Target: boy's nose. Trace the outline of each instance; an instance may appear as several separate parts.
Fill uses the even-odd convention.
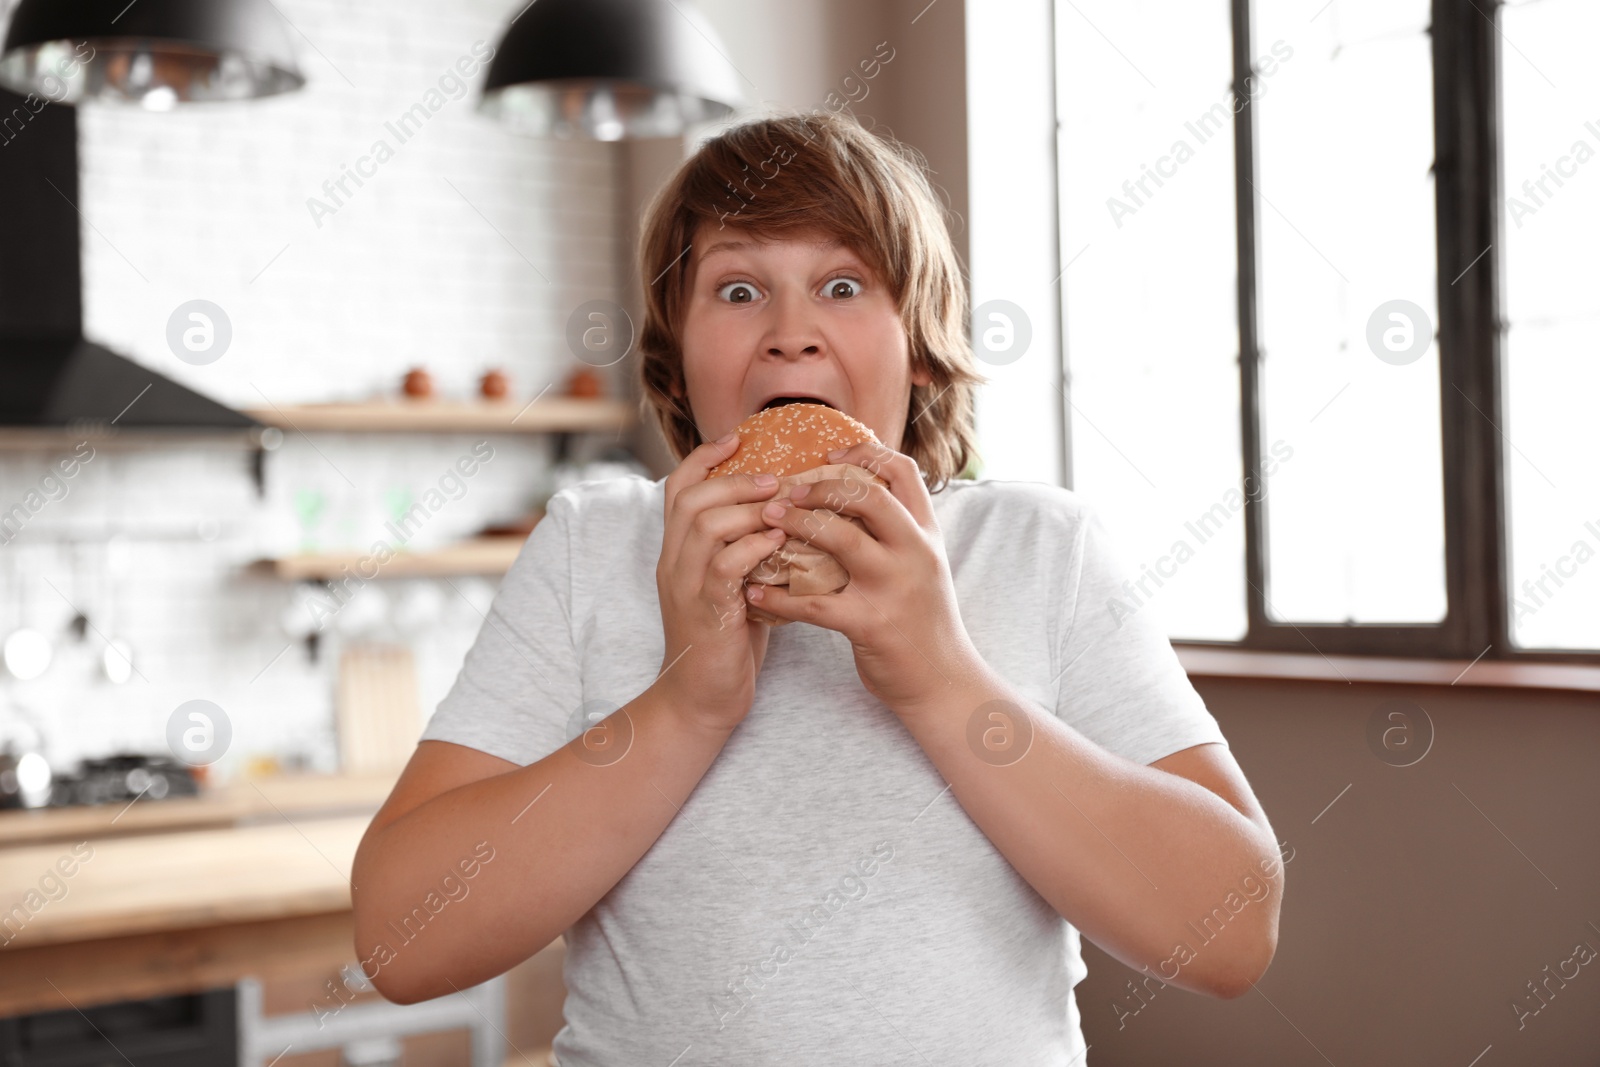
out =
[[[780,357],[795,355],[815,355],[820,353],[820,346],[816,343],[803,344],[798,342],[786,345],[774,344],[768,347],[767,354]]]
[[[774,302],[772,323],[766,341],[766,353],[773,356],[788,357],[817,355],[822,351],[823,339],[810,309],[803,298],[779,297]]]

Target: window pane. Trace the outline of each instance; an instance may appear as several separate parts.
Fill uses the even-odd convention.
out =
[[[1071,389],[1073,488],[1102,513],[1135,584],[1123,601],[1103,608],[1115,612],[1152,611],[1174,637],[1234,640],[1246,629],[1241,479],[1230,20],[1223,0],[1074,0],[1056,7],[1064,321]]]
[[[1512,635],[1518,646],[1539,648],[1600,649],[1600,476],[1596,472],[1600,433],[1596,428],[1595,399],[1599,395],[1600,273],[1591,240],[1600,230],[1600,74],[1593,61],[1593,43],[1600,38],[1600,9],[1590,0],[1545,0],[1502,9],[1502,183],[1506,196],[1502,224],[1505,418],[1503,439],[1507,483]]]
[[[1438,622],[1446,610],[1438,377],[1432,103],[1428,0],[1332,0],[1321,12],[1299,0],[1257,0],[1254,9],[1256,47],[1278,59],[1277,71],[1255,93],[1263,441],[1282,441],[1294,454],[1271,479],[1267,513],[1268,612],[1274,618],[1297,622]]]

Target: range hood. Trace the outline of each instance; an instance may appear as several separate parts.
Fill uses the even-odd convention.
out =
[[[261,424],[83,336],[76,111],[72,108],[0,91],[0,193],[8,212],[0,222],[0,429],[63,429],[88,425],[115,431],[249,432],[262,430]]]
[[[222,431],[255,429],[261,425],[255,420],[176,383],[104,347],[81,338],[61,337],[30,338],[0,333],[0,427],[47,428],[89,426],[133,430],[141,429]]]

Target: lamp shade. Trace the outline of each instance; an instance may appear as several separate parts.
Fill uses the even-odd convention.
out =
[[[536,136],[606,140],[680,135],[689,124],[725,118],[742,100],[736,73],[709,23],[684,0],[535,0],[506,28],[488,71],[479,109],[517,131]]]
[[[54,102],[74,104],[88,100],[136,103],[152,110],[165,110],[180,102],[248,99],[299,89],[306,81],[298,68],[284,20],[267,0],[98,0],[21,0],[12,14],[0,59],[0,84],[18,93],[36,93]]]

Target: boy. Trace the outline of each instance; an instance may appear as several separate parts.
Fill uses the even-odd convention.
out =
[[[655,198],[640,243],[648,311],[641,337],[641,385],[680,464],[667,478],[590,481],[558,492],[503,585],[485,627],[356,858],[356,944],[364,959],[390,914],[405,911],[469,841],[494,845],[469,900],[446,910],[372,978],[384,995],[407,1004],[488,979],[567,933],[565,1025],[553,1047],[561,1067],[786,1063],[1067,1064],[1084,1060],[1073,986],[1084,977],[1078,929],[1135,969],[1162,968],[1160,980],[1221,997],[1245,992],[1275,951],[1282,872],[1273,834],[1218,729],[1147,613],[1117,620],[1106,610],[1122,579],[1100,520],[1070,491],[1038,483],[956,479],[972,457],[972,367],[963,284],[936,199],[914,156],[845,118],[783,116],[740,125],[703,145]],[[745,474],[707,480],[706,472],[738,446],[726,431],[778,396],[815,396],[871,426],[883,447],[857,446],[837,461],[866,464],[890,484],[851,498],[825,480],[794,506],[768,510],[775,488]],[[772,629],[743,616],[744,580],[790,534],[808,537],[846,566],[852,582],[835,596],[759,593],[763,609],[805,624]],[[1228,937],[1176,952],[1214,905],[1224,908]],[[1235,911],[1236,885],[1258,873],[1280,891]],[[827,518],[836,511],[861,517],[867,532]]]

